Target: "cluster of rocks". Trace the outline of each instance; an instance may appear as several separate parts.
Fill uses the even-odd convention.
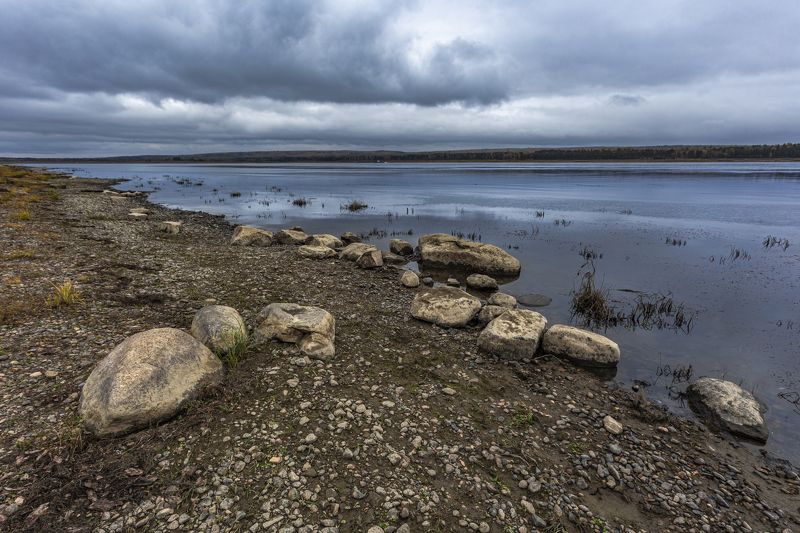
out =
[[[559,356],[586,366],[614,366],[619,362],[620,352],[617,344],[601,335],[567,325],[554,325],[548,329],[546,317],[537,312],[518,308],[514,296],[498,292],[493,294],[486,302],[458,288],[445,286],[426,289],[417,295],[411,305],[412,317],[446,327],[463,327],[472,322],[486,324],[478,338],[478,346],[483,352],[503,359],[530,360],[541,350],[544,354]]]
[[[124,434],[152,425],[172,417],[209,390],[221,386],[225,372],[224,359],[235,350],[245,347],[249,341],[248,329],[241,315],[230,306],[210,305],[199,310],[192,321],[190,334],[176,328],[156,328],[129,336],[95,366],[82,388],[79,404],[79,411],[84,428],[97,436],[106,437]],[[326,361],[335,354],[335,320],[331,314],[320,308],[289,303],[273,303],[263,309],[258,318],[253,340],[257,343],[273,340],[296,344],[302,354]]]

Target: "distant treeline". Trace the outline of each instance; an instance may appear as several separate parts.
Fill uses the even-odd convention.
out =
[[[516,149],[488,149],[406,152],[398,151],[263,151],[212,153],[185,155],[151,155],[96,158],[0,158],[0,162],[15,163],[55,162],[64,163],[269,163],[292,162],[412,162],[471,161],[543,162],[552,161],[709,161],[728,160],[800,160],[800,144],[789,143],[777,145],[696,145],[633,147],[530,148]]]

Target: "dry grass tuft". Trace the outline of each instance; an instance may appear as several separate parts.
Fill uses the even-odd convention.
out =
[[[49,307],[57,307],[73,305],[80,301],[81,297],[74,284],[70,280],[66,280],[60,285],[53,285],[53,291],[47,299],[46,302]]]

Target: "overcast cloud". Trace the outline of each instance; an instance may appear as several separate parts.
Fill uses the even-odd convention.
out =
[[[794,1],[614,1],[550,0],[530,2],[295,0],[265,1],[179,0],[167,1],[0,0],[0,155],[96,155],[302,148],[383,148],[416,149],[499,146],[700,143],[767,143],[800,141],[800,41],[800,3]]]

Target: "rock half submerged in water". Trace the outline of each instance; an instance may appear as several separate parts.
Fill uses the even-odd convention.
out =
[[[464,240],[447,234],[431,234],[420,237],[419,241],[420,261],[426,265],[435,267],[454,268],[475,273],[513,277],[519,275],[521,268],[519,260],[498,247],[493,245]]]
[[[690,406],[701,416],[710,420],[715,425],[733,434],[746,437],[763,443],[767,441],[768,431],[762,415],[762,408],[757,399],[749,392],[732,382],[708,377],[699,379],[690,385],[687,389]]]
[[[618,345],[609,339],[596,333],[569,326],[557,324],[548,329],[543,336],[542,349],[544,353],[566,358],[579,365],[597,367],[616,366],[620,358],[620,351]]]

